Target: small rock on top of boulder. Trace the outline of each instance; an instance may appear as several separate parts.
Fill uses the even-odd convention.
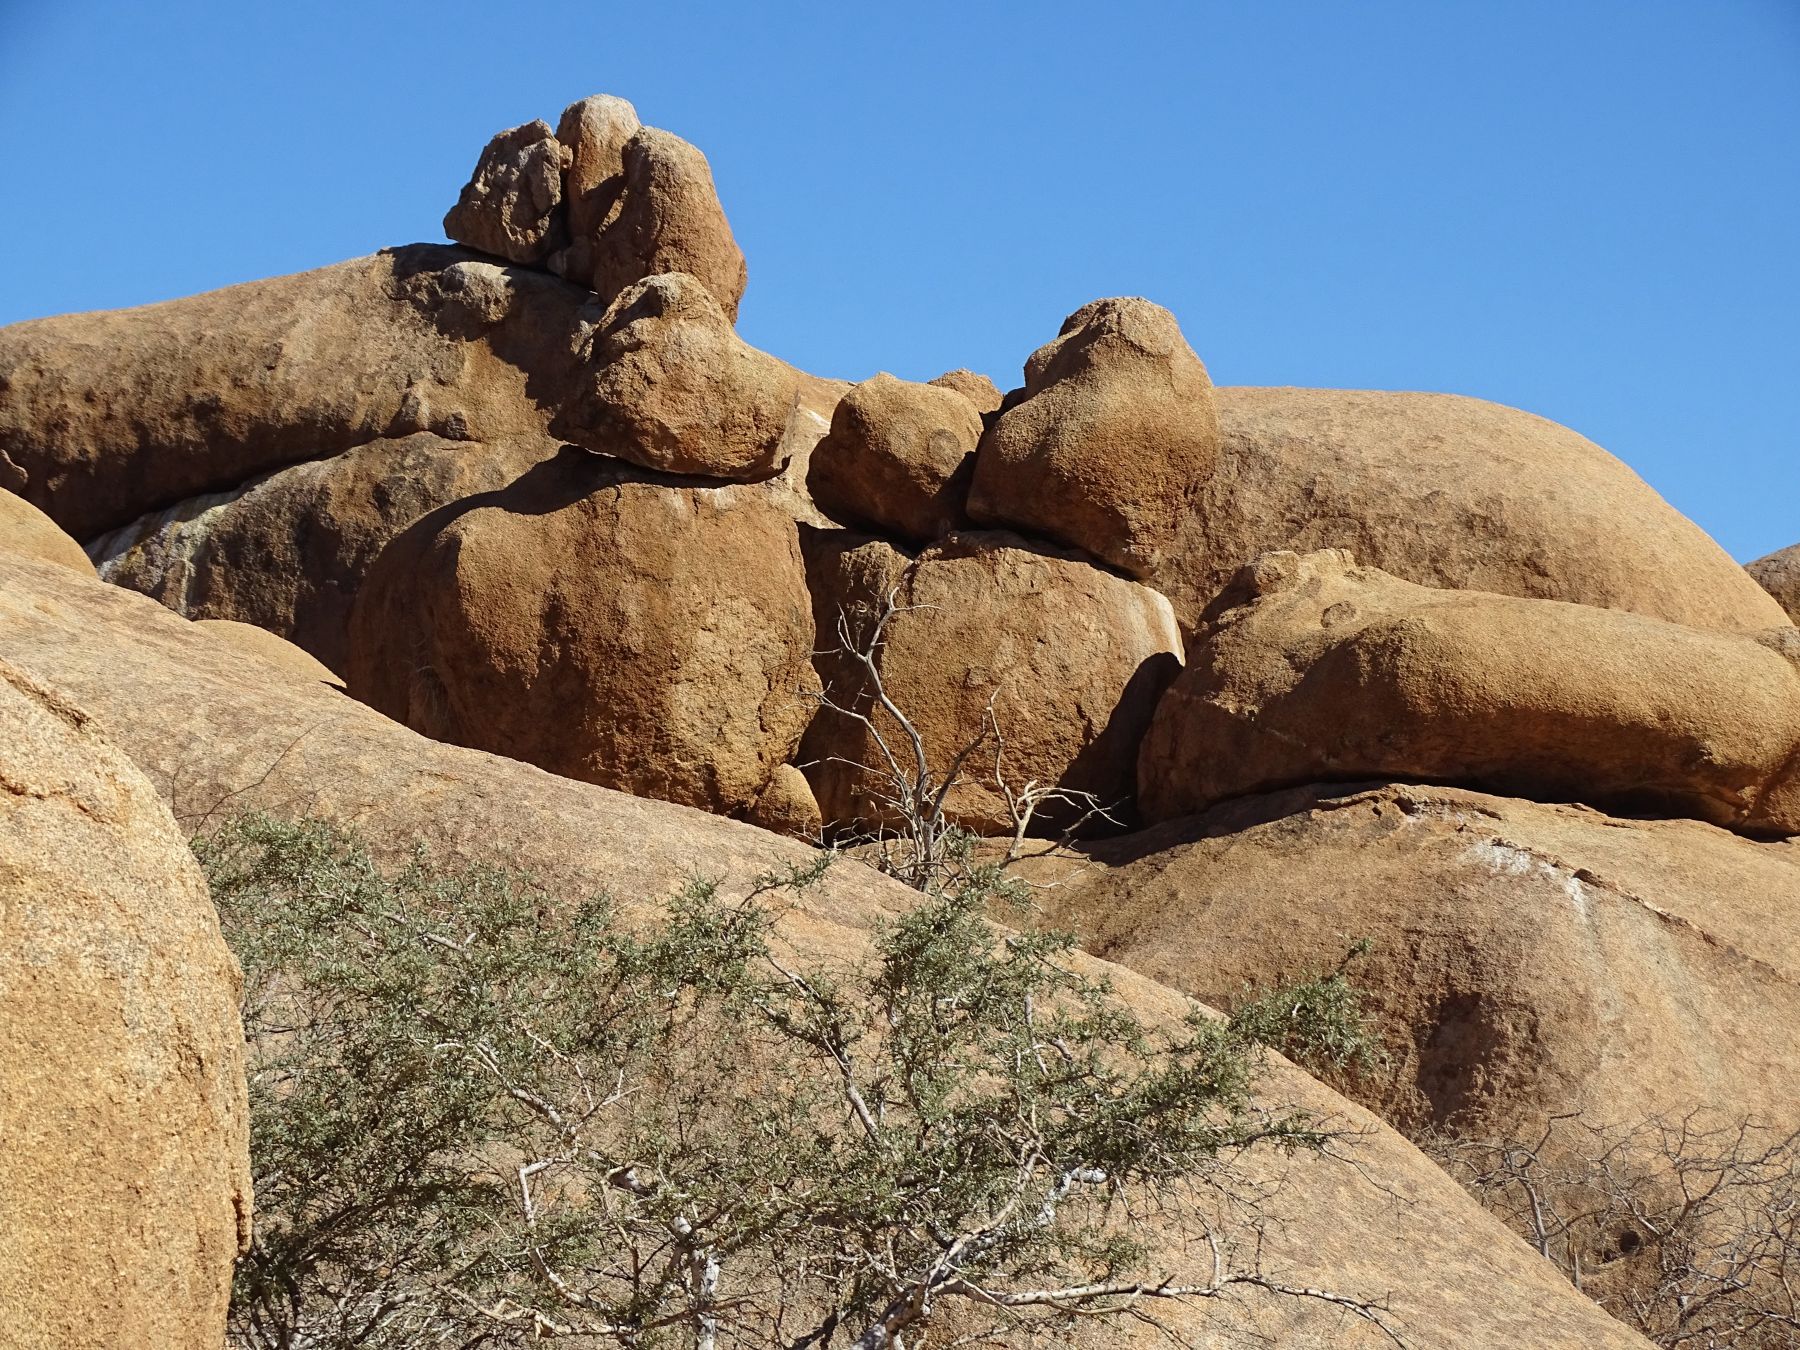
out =
[[[836,405],[829,434],[815,447],[809,464],[808,487],[821,510],[836,520],[867,525],[919,542],[928,542],[967,524],[965,504],[975,450],[982,431],[981,414],[965,395],[952,387],[904,381],[884,372],[852,388]]]
[[[599,93],[571,104],[561,115],[555,136],[571,156],[561,187],[568,217],[569,247],[549,259],[550,270],[592,290],[594,247],[600,234],[617,213],[624,186],[624,146],[642,128],[635,109],[627,100]]]
[[[561,212],[563,173],[568,153],[545,122],[537,120],[499,132],[482,151],[474,174],[443,221],[447,237],[473,248],[523,264],[539,263],[562,245],[565,226]]]

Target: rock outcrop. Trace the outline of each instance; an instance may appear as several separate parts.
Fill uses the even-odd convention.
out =
[[[579,354],[599,313],[590,294],[542,273],[499,266],[452,247],[413,246],[305,273],[136,309],[43,319],[0,329],[0,486],[22,495],[82,542],[205,493],[232,491],[270,470],[421,432],[459,443],[545,439],[551,418],[588,374]]]
[[[790,759],[807,719],[814,629],[794,522],[756,488],[666,486],[623,478],[592,457],[572,449],[503,489],[426,515],[385,550],[365,579],[352,615],[348,689],[373,707],[434,738],[505,754],[574,778],[729,815],[756,801],[777,765]]]
[[[1482,787],[1515,795],[1689,815],[1738,829],[1784,835],[1800,832],[1800,793],[1792,763],[1800,742],[1800,632],[1773,629],[1767,639],[1704,631],[1594,607],[1421,587],[1357,565],[1343,550],[1309,554],[1271,553],[1244,570],[1219,601],[1223,611],[1192,647],[1190,664],[1165,696],[1143,745],[1139,785],[1143,809],[1154,820],[1192,813],[1231,797],[1304,783],[1387,778]]]
[[[500,132],[485,146],[473,175],[443,223],[446,236],[468,246],[520,264],[538,264],[566,243],[566,220],[561,212],[563,172],[571,157],[547,124],[538,120]]]
[[[1752,631],[1782,624],[1785,616],[1718,545],[1616,458],[1568,428],[1529,413],[1472,398],[1442,394],[1229,387],[1216,390],[1222,445],[1216,472],[1198,487],[1177,541],[1152,579],[1191,628],[1238,569],[1268,550],[1349,549],[1360,562],[1422,585],[1540,598],[1625,610],[1700,628]]]
[[[351,822],[390,858],[403,859],[421,841],[447,860],[505,865],[532,871],[554,891],[577,898],[607,891],[627,905],[655,903],[699,866],[731,888],[812,856],[805,848],[744,825],[562,779],[481,752],[431,743],[322,686],[299,681],[246,682],[240,666],[187,622],[145,598],[30,561],[0,555],[0,657],[31,663],[87,703],[191,823],[221,808],[306,812]],[[1285,1160],[1253,1152],[1238,1163],[1244,1183],[1268,1186],[1264,1230],[1240,1235],[1291,1282],[1385,1297],[1391,1319],[1417,1350],[1537,1350],[1546,1344],[1641,1350],[1647,1344],[1606,1316],[1378,1120],[1277,1061],[1259,1090],[1263,1101],[1299,1105],[1336,1122],[1355,1137],[1353,1163],[1303,1157]],[[909,904],[910,893],[847,861],[829,872],[780,922],[779,940],[817,959],[858,959],[874,926]],[[1167,1309],[1170,1324],[1196,1342],[1251,1332],[1299,1350],[1350,1350],[1391,1344],[1378,1332],[1316,1301],[1246,1294],[1240,1302]],[[1096,963],[1143,1017],[1179,1017],[1183,1008],[1168,992],[1127,971]],[[1173,1271],[1206,1261],[1204,1240],[1169,1227],[1143,1234]],[[1160,1332],[1115,1323],[1071,1331],[1071,1347],[1164,1344]]]
[[[1067,318],[1057,339],[1034,352],[1026,364],[1024,390],[1011,397],[981,442],[968,507],[977,521],[1019,528],[1073,545],[1143,580],[1156,575],[1187,514],[1195,489],[1212,474],[1218,453],[1218,431],[1210,378],[1168,311],[1140,298],[1094,300]]]
[[[1003,402],[1003,395],[990,377],[960,366],[934,378],[927,383],[935,386],[954,390],[964,395],[984,417],[998,412]]]
[[[792,436],[806,431],[799,371],[741,341],[711,292],[694,277],[677,273],[650,277],[620,293],[597,328],[584,355],[592,373],[553,424],[555,430],[585,446],[657,471],[744,481],[769,475],[793,455]]]
[[[1039,548],[1012,534],[979,531],[949,537],[911,559],[886,544],[828,531],[808,542],[825,695],[839,709],[868,714],[911,770],[910,752],[891,719],[872,705],[873,692],[856,662],[842,659],[841,615],[854,652],[868,648],[873,618],[891,593],[895,604],[874,658],[886,694],[916,724],[932,770],[941,775],[966,747],[976,745],[946,803],[951,818],[977,833],[1011,833],[1015,824],[1001,782],[1018,794],[1029,784],[1090,795],[1122,821],[1131,820],[1137,747],[1161,693],[1180,666],[1181,640],[1166,601],[1149,589],[1089,565],[1076,555]],[[814,718],[800,754],[827,823],[843,830],[891,824],[891,816],[875,798],[884,764],[873,730],[846,712],[824,706]],[[1076,804],[1051,802],[1035,818],[1033,833],[1054,832],[1084,812]]]
[[[1787,1030],[1800,1021],[1800,843],[1757,843],[1693,820],[1616,820],[1582,807],[1524,802],[1449,787],[1309,787],[1241,800],[1131,836],[1092,842],[1069,862],[1034,865],[1045,922],[1077,929],[1090,949],[1208,1002],[1231,1007],[1249,984],[1264,988],[1334,969],[1359,937],[1371,946],[1349,969],[1391,1062],[1356,1080],[1357,1095],[1407,1132],[1443,1128],[1475,1138],[1533,1138],[1549,1116],[1576,1111],[1594,1123],[1630,1125],[1661,1115],[1678,1118],[1699,1105],[1727,1118],[1756,1117],[1783,1132],[1800,1126],[1800,1057]]]
[[[238,971],[222,940],[204,880],[166,806],[137,767],[106,740],[94,718],[0,659],[0,1151],[0,1297],[7,1344],[25,1350],[214,1350],[222,1343],[233,1261],[249,1236],[250,1186]],[[54,598],[63,581],[97,589],[62,566],[37,563],[30,587]]]
[[[79,544],[46,515],[28,502],[10,492],[0,490],[0,549],[69,567],[88,576],[95,575],[95,566]]]
[[[549,259],[550,270],[593,290],[594,249],[600,234],[616,213],[624,186],[624,147],[642,127],[634,106],[622,98],[602,94],[582,99],[566,108],[559,119],[555,138],[569,151],[570,162],[563,179],[562,194],[567,204],[569,249]]]
[[[983,422],[977,406],[954,386],[913,383],[882,373],[853,387],[837,405],[828,435],[813,449],[807,485],[818,507],[835,520],[892,534],[903,540],[925,543],[969,525],[965,504]]]
[[[1794,545],[1746,564],[1746,569],[1751,576],[1782,608],[1792,618],[1800,613],[1800,545]]]

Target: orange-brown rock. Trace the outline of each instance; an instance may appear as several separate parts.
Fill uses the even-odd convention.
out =
[[[928,382],[932,385],[955,390],[964,395],[983,416],[997,412],[1001,406],[1004,396],[989,376],[960,367],[936,377]]]
[[[90,576],[95,574],[94,565],[80,545],[33,505],[12,493],[0,489],[0,549],[63,565]]]
[[[570,161],[562,182],[562,195],[566,205],[570,244],[547,261],[552,271],[591,289],[593,285],[593,249],[601,232],[617,212],[624,185],[623,147],[642,127],[634,107],[625,99],[602,94],[580,100],[563,110],[555,137],[569,153]]]
[[[538,264],[566,242],[568,226],[561,210],[563,172],[570,155],[545,122],[536,120],[497,133],[482,151],[474,173],[443,222],[444,233],[454,241],[516,263]]]
[[[443,505],[501,487],[555,453],[554,442],[541,438],[481,443],[418,433],[403,438],[373,440],[331,458],[295,464],[233,491],[194,498],[140,519],[93,542],[104,579],[147,594],[191,618],[237,620],[287,639],[341,675],[347,662],[349,613],[362,577],[383,547],[420,516]]]
[[[713,295],[731,322],[735,323],[747,279],[746,264],[719,201],[708,161],[696,147],[666,131],[644,126],[624,145],[621,157],[622,186],[616,211],[592,242],[592,288],[604,298],[613,298],[647,277],[678,272],[695,276]]]
[[[1746,569],[1751,576],[1782,608],[1791,618],[1800,613],[1800,545],[1794,545],[1746,564]]]
[[[222,1343],[233,1261],[247,1238],[251,1200],[238,970],[223,942],[203,878],[163,801],[136,766],[107,741],[95,719],[15,666],[0,660],[0,1155],[0,1298],[7,1345],[24,1350],[214,1350]],[[60,566],[35,563],[52,595],[62,579],[90,588],[99,584]]]
[[[413,246],[321,269],[138,309],[43,319],[0,329],[0,486],[25,497],[81,542],[193,497],[237,488],[256,475],[304,460],[325,458],[376,440],[427,432],[453,442],[545,438],[550,420],[587,373],[579,355],[597,314],[589,293],[540,272],[501,267],[453,247]]]
[[[1169,311],[1138,297],[1094,301],[1068,317],[1057,338],[1034,353],[1025,366],[1025,387],[982,438],[968,508],[975,519],[1043,534],[1083,550],[1142,579],[1155,575],[1187,515],[1195,489],[1211,475],[1219,450],[1211,381]]]
[[[1358,565],[1342,549],[1309,554],[1271,553],[1244,570],[1220,600],[1221,612],[1190,648],[1190,665],[1167,693],[1143,744],[1140,775],[1141,806],[1152,820],[1189,814],[1228,798],[1309,782],[1389,778],[1480,787],[1522,796],[1672,812],[1749,831],[1800,833],[1800,796],[1791,761],[1800,742],[1800,633],[1788,626],[1757,638],[1688,628],[1628,613],[1557,602],[1422,587]]]
[[[743,817],[746,821],[763,829],[795,839],[816,843],[823,838],[823,822],[818,804],[806,777],[793,765],[783,764],[776,767],[767,785]]]
[[[387,547],[364,580],[352,616],[348,687],[358,698],[429,736],[525,760],[565,776],[728,814],[757,800],[776,765],[789,761],[811,710],[801,691],[811,680],[812,621],[795,524],[758,488],[677,487],[624,479],[604,462],[572,449],[501,490],[427,515]]]
[[[1478,1138],[1533,1137],[1551,1114],[1579,1112],[1592,1123],[1632,1125],[1658,1115],[1679,1118],[1698,1105],[1728,1117],[1753,1116],[1783,1131],[1800,1127],[1800,1054],[1789,1031],[1800,1017],[1800,843],[1753,841],[1692,820],[1618,820],[1580,806],[1529,803],[1455,788],[1380,785],[1303,788],[1240,800],[1127,837],[1084,844],[1073,864],[1056,864],[1061,884],[1036,890],[1047,923],[1077,927],[1089,949],[1223,1007],[1242,999],[1246,983],[1265,988],[1337,967],[1352,942],[1368,937],[1371,949],[1349,967],[1392,1062],[1363,1077],[1354,1090],[1408,1132],[1438,1127]],[[1043,863],[1031,879],[1057,881]]]
[[[839,615],[846,616],[854,650],[868,644],[870,612],[892,592],[898,608],[886,626],[875,660],[887,695],[917,725],[932,772],[942,775],[961,751],[991,729],[999,734],[970,757],[946,803],[952,819],[979,832],[1012,831],[1013,821],[1001,783],[1018,793],[1029,784],[1091,795],[1123,821],[1130,820],[1137,746],[1163,690],[1180,666],[1181,640],[1166,601],[1152,590],[1097,568],[1069,553],[1045,550],[1007,533],[974,532],[952,536],[910,560],[887,544],[827,531],[809,545],[822,682],[839,708],[868,713],[910,771],[912,756],[892,719],[871,705],[872,693],[855,664],[828,654],[841,647]],[[882,761],[874,732],[847,713],[825,706],[812,722],[800,755],[828,825],[853,832],[892,822],[876,797]],[[1056,831],[1080,810],[1052,803],[1035,820],[1033,832]]]
[[[271,632],[251,624],[227,619],[203,619],[194,620],[198,629],[254,660],[272,666],[295,678],[342,688],[342,682],[338,675],[302,649]]]
[[[801,435],[811,421],[801,403],[801,373],[740,339],[712,293],[693,276],[679,273],[648,277],[619,295],[605,314],[584,356],[593,372],[553,426],[557,431],[582,445],[663,472],[742,480],[768,476],[793,454],[792,436]]]
[[[283,679],[247,683],[242,666],[188,622],[141,596],[0,553],[0,657],[30,662],[87,703],[193,827],[234,809],[314,814],[353,823],[385,855],[399,861],[423,841],[445,860],[503,865],[533,871],[554,891],[576,898],[606,891],[630,906],[657,903],[698,869],[732,890],[813,855],[803,846],[735,822],[547,775],[528,765],[428,741],[321,685]],[[1314,1110],[1349,1132],[1349,1161],[1249,1154],[1233,1163],[1237,1181],[1269,1189],[1260,1233],[1227,1224],[1224,1241],[1256,1242],[1266,1265],[1291,1282],[1387,1299],[1391,1320],[1415,1350],[1541,1350],[1546,1345],[1645,1350],[1647,1343],[1610,1320],[1380,1121],[1277,1060],[1259,1089],[1260,1101]],[[1246,1293],[1243,1299],[1167,1308],[1169,1324],[1196,1344],[1213,1346],[1254,1334],[1295,1350],[1392,1349],[1380,1332],[1316,1301]],[[812,960],[852,962],[866,957],[871,929],[911,903],[907,891],[845,860],[783,916],[777,937]],[[1182,1274],[1208,1269],[1204,1236],[1167,1224],[1143,1233],[1158,1268]],[[1168,991],[1129,971],[1094,962],[1142,1017],[1180,1017],[1183,1006]],[[1110,1323],[1073,1328],[1067,1344],[1083,1349],[1168,1343],[1155,1328]]]
[[[813,449],[807,485],[818,507],[834,519],[918,542],[927,542],[968,525],[965,507],[976,447],[982,432],[981,414],[967,396],[952,387],[913,383],[882,373],[853,387],[836,406],[829,434]]]
[[[1532,414],[1476,399],[1440,394],[1301,389],[1223,388],[1216,390],[1222,442],[1218,468],[1199,488],[1177,541],[1152,580],[1171,600],[1182,623],[1191,628],[1237,570],[1265,551],[1346,548],[1361,562],[1423,585],[1549,599],[1626,610],[1696,627],[1752,631],[1781,624],[1785,617],[1723,550],[1619,460],[1568,428]]]

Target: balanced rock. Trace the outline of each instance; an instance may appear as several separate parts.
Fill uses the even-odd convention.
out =
[[[594,95],[571,104],[561,115],[555,137],[571,156],[562,184],[570,238],[569,246],[548,259],[548,266],[558,274],[592,289],[595,241],[618,211],[624,187],[624,146],[642,128],[635,109],[627,100],[609,95]]]
[[[907,382],[883,372],[853,387],[836,406],[829,434],[813,449],[807,484],[816,503],[829,517],[924,543],[967,525],[965,501],[983,424],[977,407],[955,388]]]
[[[443,221],[444,234],[457,242],[516,263],[539,264],[564,243],[567,226],[562,214],[563,172],[570,155],[545,122],[536,120],[498,133],[483,150],[472,177]]]
[[[1773,598],[1791,618],[1800,614],[1800,545],[1794,545],[1746,564],[1746,569],[1754,580]]]
[[[223,1341],[233,1262],[248,1240],[251,1198],[238,970],[222,939],[204,879],[164,803],[144,775],[103,737],[90,717],[13,666],[0,661],[0,1081],[0,1295],[7,1344],[27,1350],[215,1350]],[[59,568],[41,568],[79,585],[96,586]]]
[[[746,265],[721,206],[707,160],[698,149],[667,131],[643,127],[625,143],[621,153],[622,184],[615,214],[591,240],[592,275],[569,274],[585,281],[604,298],[615,297],[645,278],[668,273],[685,273],[698,279],[713,295],[731,323],[735,323],[747,279]]]
[[[1265,551],[1348,548],[1360,562],[1422,585],[1549,599],[1635,612],[1693,627],[1753,631],[1782,624],[1783,613],[1718,545],[1619,460],[1576,432],[1533,414],[1472,398],[1428,393],[1229,387],[1216,390],[1221,432],[1219,469],[1199,487],[1183,529],[1153,579],[1191,629],[1238,570]]]
[[[90,576],[94,575],[94,565],[80,545],[33,505],[8,491],[0,490],[0,549],[60,564]]]
[[[929,381],[930,385],[954,390],[964,395],[984,417],[999,410],[1004,396],[989,376],[964,368],[957,368],[940,375]]]
[[[1782,834],[1800,833],[1800,797],[1789,761],[1800,742],[1800,631],[1772,630],[1767,639],[1693,629],[1626,613],[1558,602],[1425,588],[1358,565],[1341,549],[1309,554],[1271,553],[1244,570],[1220,601],[1221,613],[1190,649],[1190,664],[1168,692],[1143,743],[1139,794],[1148,817],[1167,820],[1245,794],[1305,783],[1383,778],[1458,784],[1522,796],[1681,814],[1742,830]]]
[[[294,644],[340,675],[347,665],[349,614],[363,576],[386,545],[421,515],[474,494],[497,490],[555,453],[555,443],[540,437],[487,443],[449,440],[423,431],[406,437],[370,441],[331,458],[295,464],[228,492],[195,497],[139,519],[93,543],[103,578],[151,596],[190,618],[247,623]]]
[[[885,767],[876,731],[913,767],[907,736],[873,704],[874,691],[853,655],[872,644],[872,619],[891,596],[895,607],[873,656],[885,693],[919,731],[931,771],[941,776],[972,745],[946,806],[953,820],[978,833],[1012,833],[1015,822],[1006,789],[1019,796],[1028,786],[1089,795],[1121,822],[1130,821],[1137,747],[1163,690],[1180,666],[1181,639],[1166,601],[1152,590],[1092,566],[1074,554],[1045,550],[1011,534],[974,532],[949,537],[910,560],[887,544],[826,532],[808,544],[826,700],[810,726],[800,755],[828,825],[853,834],[893,823],[879,799]],[[1084,813],[1079,803],[1051,802],[1034,819],[1031,833],[1056,832]],[[874,731],[848,712],[874,719]]]
[[[593,372],[554,426],[577,443],[656,471],[737,480],[768,476],[792,454],[789,433],[804,434],[807,417],[800,403],[800,372],[741,340],[711,291],[693,276],[679,273],[653,276],[630,287],[613,302],[594,335],[586,357]]]
[[[270,470],[418,432],[467,443],[547,437],[551,420],[587,373],[580,354],[599,314],[589,293],[541,272],[502,267],[457,248],[415,245],[313,271],[136,309],[37,320],[0,329],[0,482],[36,506],[82,543],[189,498],[234,489]]]
[[[1168,311],[1138,297],[1095,300],[1067,318],[1057,339],[1036,351],[1026,364],[1023,394],[1009,402],[981,442],[968,507],[975,519],[1039,533],[1077,547],[1142,579],[1153,575],[1189,511],[1193,492],[1213,471],[1218,451],[1218,430],[1210,379]]]
[[[352,694],[427,736],[524,760],[565,776],[730,815],[756,801],[777,765],[789,761],[810,713],[812,622],[795,524],[753,488],[680,488],[623,480],[591,457],[572,450],[504,489],[427,515],[387,547],[365,579],[353,610],[347,684]]]

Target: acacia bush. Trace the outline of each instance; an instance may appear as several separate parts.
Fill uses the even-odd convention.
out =
[[[1325,1290],[1288,1288],[1221,1243],[1197,1272],[1162,1269],[1141,1234],[1176,1227],[1191,1203],[1225,1191],[1232,1158],[1250,1147],[1317,1151],[1333,1139],[1325,1123],[1252,1105],[1261,1036],[1344,1038],[1355,1030],[1318,1017],[1334,1003],[1284,990],[1224,1021],[1199,1011],[1174,1028],[1151,1028],[1073,961],[1067,934],[1004,934],[983,920],[999,877],[923,895],[917,908],[880,930],[865,964],[834,970],[784,955],[773,928],[780,911],[831,862],[765,879],[736,899],[695,878],[658,911],[627,916],[605,898],[571,901],[503,870],[437,867],[425,855],[385,872],[353,836],[326,824],[246,817],[195,843],[245,979],[256,1213],[253,1248],[237,1269],[229,1331],[236,1346],[293,1348],[514,1346],[550,1339],[627,1346],[923,1347],[943,1327],[1016,1345],[1092,1316],[1140,1316],[1166,1299],[1211,1300],[1250,1288],[1325,1301],[1387,1329],[1378,1305]],[[1308,1009],[1303,1029],[1282,1009]]]

